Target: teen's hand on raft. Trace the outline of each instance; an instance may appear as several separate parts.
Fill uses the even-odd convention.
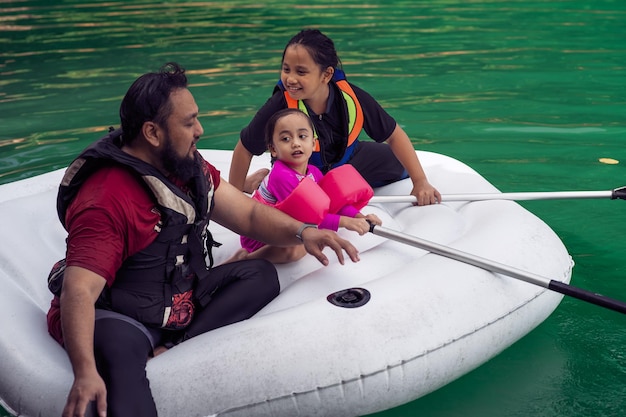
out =
[[[416,197],[417,201],[418,202],[413,204],[421,206],[433,204],[441,202],[441,195],[438,190],[431,185],[427,180],[422,181],[422,182],[415,184],[410,194]]]
[[[348,241],[339,237],[335,232],[328,230],[322,230],[310,227],[304,229],[302,233],[302,239],[306,251],[315,257],[325,266],[329,265],[329,261],[322,251],[325,247],[329,247],[335,252],[340,263],[344,265],[344,258],[343,251],[345,251],[353,262],[357,262],[360,260],[358,250]]]

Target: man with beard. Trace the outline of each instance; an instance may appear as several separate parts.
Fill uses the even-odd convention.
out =
[[[157,73],[145,74],[136,80],[125,95],[120,108],[121,129],[111,132],[88,148],[69,166],[60,186],[57,202],[58,216],[68,232],[66,258],[55,265],[49,277],[49,287],[55,295],[48,313],[48,331],[67,351],[75,375],[62,416],[83,416],[92,401],[99,416],[157,416],[145,369],[148,358],[199,334],[251,317],[279,293],[279,285],[276,270],[269,262],[262,260],[239,261],[212,267],[211,247],[216,246],[207,228],[210,219],[240,234],[247,235],[275,246],[290,246],[304,243],[306,250],[326,266],[328,260],[321,250],[327,246],[333,249],[342,264],[344,250],[354,262],[358,261],[357,249],[330,231],[318,230],[245,196],[221,178],[217,170],[200,156],[195,146],[204,131],[198,119],[198,108],[189,89],[184,71],[175,63],[168,63]]]

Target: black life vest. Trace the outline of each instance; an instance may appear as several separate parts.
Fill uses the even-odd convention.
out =
[[[220,244],[214,242],[207,228],[213,205],[214,188],[209,174],[204,171],[202,158],[197,157],[195,174],[190,182],[191,188],[187,194],[165,177],[159,170],[121,150],[121,128],[111,132],[86,149],[68,168],[60,185],[57,200],[57,210],[61,222],[65,227],[65,215],[69,205],[86,179],[99,168],[113,164],[118,164],[131,169],[154,197],[162,219],[157,226],[158,236],[149,246],[126,259],[116,274],[116,278],[111,287],[106,287],[96,304],[98,308],[109,309],[131,317],[148,326],[170,329],[183,329],[191,323],[195,309],[193,291],[199,279],[207,279],[212,265],[211,248]],[[48,281],[50,290],[59,296],[62,284],[63,261],[53,269]]]

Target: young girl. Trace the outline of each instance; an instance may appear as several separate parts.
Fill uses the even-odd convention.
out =
[[[272,96],[257,113],[248,126],[241,131],[240,139],[234,150],[228,181],[241,190],[252,192],[268,171],[261,170],[246,178],[252,156],[262,154],[266,149],[259,135],[270,117],[279,110],[290,107],[300,108],[312,118],[318,142],[310,162],[325,173],[331,168],[347,163],[351,164],[373,188],[410,177],[413,183],[411,194],[416,196],[418,205],[432,204],[441,201],[441,195],[428,181],[408,136],[390,115],[366,92],[346,81],[332,40],[317,30],[303,30],[289,41],[283,53],[281,76]],[[362,128],[374,141],[360,142],[357,138]]]
[[[307,177],[317,182],[322,179],[323,175],[319,169],[308,163],[315,144],[312,122],[306,114],[297,109],[284,109],[271,116],[266,126],[265,137],[266,143],[274,162],[271,170],[254,193],[252,197],[266,204],[275,205],[286,199],[303,179]],[[302,258],[306,253],[304,246],[284,247],[267,246],[263,243],[242,235],[241,240],[243,249],[236,254],[232,260],[264,258],[276,264],[292,262]],[[336,214],[327,214],[318,227],[337,231],[339,226],[363,235],[368,232],[370,228],[368,221],[380,226],[382,222],[375,214],[362,215],[358,210],[351,206],[345,206]]]

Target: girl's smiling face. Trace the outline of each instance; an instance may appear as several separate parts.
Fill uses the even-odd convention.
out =
[[[302,113],[290,113],[277,120],[274,127],[270,149],[271,155],[284,163],[301,174],[306,174],[309,159],[313,151],[315,140],[310,120],[306,114]]]
[[[332,77],[334,71],[331,67],[323,71],[320,67],[314,60],[306,47],[298,44],[294,44],[287,47],[284,54],[281,73],[281,80],[286,90],[293,99],[300,100],[307,100],[326,99],[328,95],[328,84]]]

